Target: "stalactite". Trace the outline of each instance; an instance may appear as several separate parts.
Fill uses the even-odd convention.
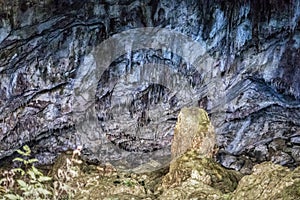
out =
[[[75,127],[81,119],[88,119],[89,113],[81,114],[69,102],[64,110],[64,103],[73,101],[81,91],[87,91],[84,87],[99,82],[95,99],[95,111],[99,120],[99,137],[97,141],[104,146],[98,146],[94,140],[87,142],[87,152],[95,152],[94,158],[122,157],[101,139],[108,138],[118,146],[136,153],[162,149],[170,144],[176,116],[182,106],[200,105],[208,110],[218,130],[220,140],[219,145],[237,156],[250,156],[251,144],[262,143],[267,136],[270,141],[274,135],[289,138],[288,130],[292,127],[298,131],[299,111],[299,71],[297,67],[299,54],[299,30],[300,3],[296,0],[239,0],[229,1],[217,0],[183,1],[177,0],[143,1],[87,1],[55,0],[7,1],[0,0],[1,25],[0,30],[0,68],[1,88],[6,88],[1,100],[0,111],[0,120],[11,126],[0,141],[13,149],[17,148],[19,135],[12,131],[18,118],[9,117],[21,110],[29,115],[29,109],[36,109],[40,111],[33,126],[33,120],[21,129],[33,128],[24,138],[38,145],[45,144],[48,140],[73,136],[78,143],[84,137],[95,138],[96,133],[67,135],[68,127]],[[176,36],[167,49],[143,49],[133,52],[131,46],[139,42],[148,42],[139,38],[132,38],[133,44],[127,43],[127,52],[112,62],[108,68],[102,75],[101,80],[93,80],[94,74],[90,74],[99,61],[105,59],[111,55],[98,58],[95,52],[103,41],[136,28],[144,28],[148,26],[154,26],[177,32],[192,39],[202,51],[193,64],[173,52],[179,48],[187,55],[194,56],[198,49],[185,49],[185,44],[176,43]],[[0,147],[0,158],[9,154]],[[74,112],[79,117],[71,120],[69,115]],[[35,104],[46,100],[47,104],[39,106]],[[32,21],[28,20],[27,13],[32,14]],[[102,154],[108,150],[113,151],[108,155]],[[276,122],[276,116],[281,119],[280,124]],[[120,50],[113,46],[111,52]],[[91,109],[83,106],[83,111]],[[160,38],[155,38],[154,43]]]

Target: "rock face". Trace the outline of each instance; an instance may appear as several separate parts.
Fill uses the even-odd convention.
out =
[[[201,109],[195,107],[187,108],[185,107],[180,110],[174,132],[174,136],[171,147],[171,155],[173,159],[183,154],[188,150],[194,150],[200,155],[204,156],[211,159],[216,152],[216,139],[215,135],[214,130],[211,124],[207,112]]]
[[[40,160],[45,163],[52,162],[57,153],[80,145],[84,145],[83,154],[92,162],[114,161],[128,168],[147,162],[151,159],[164,159],[170,156],[170,147],[177,116],[183,106],[199,106],[208,111],[215,129],[219,150],[218,159],[225,167],[247,171],[254,163],[269,160],[287,166],[294,167],[299,164],[300,132],[300,53],[300,3],[296,0],[247,1],[161,0],[132,1],[124,0],[84,1],[60,0],[29,1],[1,0],[0,8],[0,159],[8,156],[25,143],[30,144]],[[165,43],[161,42],[162,35],[157,35],[158,31],[140,35],[132,34],[131,39],[126,31],[146,27],[154,27],[176,32],[191,39],[192,43],[182,37],[165,37]],[[122,41],[124,34],[129,41],[102,49],[111,52],[99,57],[99,45],[111,38]],[[103,60],[108,59],[112,54],[116,56],[99,77],[95,71]],[[143,45],[146,37],[153,39],[152,45],[160,44],[162,48],[158,49]],[[121,49],[126,49],[121,55],[113,54]],[[91,87],[94,92],[90,94],[86,93]]]

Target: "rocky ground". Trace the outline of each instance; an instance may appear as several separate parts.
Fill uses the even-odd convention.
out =
[[[242,199],[253,200],[295,200],[300,199],[300,166],[292,171],[285,167],[269,162],[265,162],[254,166],[253,172],[249,175],[244,175],[237,171],[226,169],[216,162],[211,158],[201,157],[194,151],[189,151],[171,162],[170,166],[150,172],[144,173],[138,173],[119,171],[109,166],[81,165],[78,176],[67,183],[74,188],[75,192],[74,199],[125,200],[141,199],[150,200],[154,200],[158,199],[165,200],[172,200],[176,199],[181,200],[193,199],[197,200],[238,200]]]
[[[56,198],[60,199],[113,200],[154,200],[158,199],[165,200],[192,200],[238,200],[242,199],[253,200],[295,200],[300,199],[300,166],[292,171],[288,168],[269,162],[265,162],[255,165],[251,174],[246,175],[234,170],[226,169],[215,161],[215,140],[213,128],[205,111],[198,108],[185,108],[180,111],[178,123],[176,124],[175,139],[172,145],[172,160],[170,164],[164,167],[156,168],[149,168],[150,165],[144,164],[135,169],[125,171],[108,163],[100,165],[94,165],[83,162],[78,162],[79,155],[78,150],[66,152],[60,155],[47,175],[53,177]],[[176,141],[183,137],[182,142]]]

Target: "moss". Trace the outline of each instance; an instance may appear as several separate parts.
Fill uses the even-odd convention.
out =
[[[202,158],[198,156],[196,152],[190,150],[180,157],[170,165],[170,172],[164,177],[163,182],[163,186],[166,188],[174,187],[179,185],[183,182],[189,179],[192,179],[198,182],[202,182],[209,185],[214,188],[219,190],[224,193],[233,192],[238,185],[238,181],[242,178],[241,174],[235,171],[231,170],[227,170],[210,158]]]
[[[233,195],[232,193],[226,193],[228,194],[225,194],[221,197],[225,200],[231,200]]]
[[[281,199],[281,198],[285,200],[299,200],[300,198],[300,181],[298,181],[284,189],[282,192],[275,197],[273,198],[276,199]]]
[[[204,157],[213,157],[216,150],[215,141],[215,135],[213,127],[210,122],[207,112],[205,110],[194,107],[188,107],[190,108],[183,107],[178,116],[178,120],[174,132],[174,137],[172,143],[171,150],[172,158],[174,159],[185,153],[187,151],[193,149],[198,151],[198,154],[200,154]]]
[[[258,199],[256,200],[265,199],[275,199],[292,200],[300,199],[300,190],[299,192],[300,184],[300,175],[299,177],[300,167],[293,171],[291,171],[287,168],[270,162],[266,162],[255,166],[253,174],[246,176],[241,179],[237,188],[234,192],[232,200],[246,199]]]

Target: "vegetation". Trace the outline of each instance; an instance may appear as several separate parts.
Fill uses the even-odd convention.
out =
[[[39,170],[34,166],[34,163],[39,161],[36,159],[30,159],[31,150],[27,145],[23,147],[23,151],[21,150],[17,150],[17,153],[21,156],[14,159],[13,161],[20,161],[24,168],[15,168],[10,170],[3,173],[3,177],[0,181],[1,186],[1,190],[5,192],[4,197],[9,200],[42,199],[49,199],[52,195],[51,189],[47,188],[47,183],[53,179],[50,177],[46,176]],[[19,175],[16,181],[18,185],[15,187],[15,175]]]
[[[110,163],[103,165],[82,164],[82,162],[79,158],[81,150],[81,146],[73,151],[67,151],[66,153],[59,155],[50,172],[46,175],[40,170],[36,166],[38,160],[31,157],[31,149],[27,146],[16,152],[20,155],[13,160],[20,166],[6,171],[0,172],[0,200],[18,200],[41,199],[67,200],[70,199],[78,200],[93,199],[204,199],[221,199],[225,200],[246,199],[273,199],[284,199],[288,200],[299,199],[300,191],[300,168],[297,168],[292,171],[287,168],[268,162],[262,163],[255,166],[255,171],[252,175],[244,176],[237,172],[223,168],[211,158],[205,158],[199,157],[195,151],[189,151],[178,157],[175,161],[171,162],[170,167],[163,168],[157,171],[142,173],[125,172],[116,170]]]
[[[80,154],[81,147],[73,151],[72,159],[66,159],[66,165],[61,168],[63,169],[58,169],[57,173],[55,176],[55,180],[52,178],[43,174],[43,172],[37,169],[34,164],[39,161],[34,158],[30,158],[31,154],[30,148],[26,145],[20,150],[16,150],[19,156],[12,161],[16,162],[20,162],[21,167],[15,168],[9,170],[5,170],[1,175],[0,180],[0,195],[1,200],[14,200],[49,199],[69,199],[73,197],[75,193],[75,189],[69,186],[69,181],[78,175],[78,169],[74,163],[80,163],[82,162],[74,157],[81,155]]]

